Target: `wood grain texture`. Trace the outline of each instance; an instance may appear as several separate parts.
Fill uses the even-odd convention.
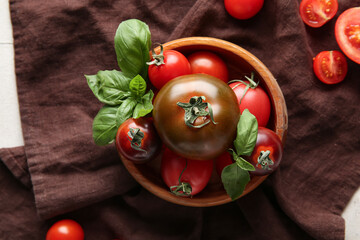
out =
[[[185,55],[201,50],[211,51],[221,56],[228,66],[229,70],[229,79],[243,79],[244,75],[248,75],[253,71],[260,81],[260,85],[267,91],[271,100],[272,108],[272,113],[267,127],[275,131],[284,144],[288,127],[288,118],[285,100],[280,88],[275,78],[263,63],[253,55],[239,46],[223,40],[206,37],[191,37],[179,39],[165,43],[163,46],[165,50],[175,49],[181,52]],[[125,166],[131,175],[146,189],[162,199],[185,206],[204,207],[214,206],[227,203],[231,201],[230,197],[226,193],[218,176],[214,173],[207,187],[201,192],[191,198],[178,197],[169,192],[168,188],[162,181],[159,168],[161,156],[147,164],[136,164],[122,157],[121,158]],[[241,197],[249,193],[262,183],[268,176],[256,176],[248,183]],[[159,47],[154,50],[158,53],[161,51]]]

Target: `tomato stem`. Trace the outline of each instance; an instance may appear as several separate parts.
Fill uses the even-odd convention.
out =
[[[258,86],[259,82],[258,80],[257,84],[254,80],[254,72],[251,72],[251,77],[245,76],[245,78],[250,82],[248,83],[242,80],[232,80],[227,83],[229,84],[235,82],[239,83],[232,87],[232,89],[234,89],[241,84],[244,84],[246,87],[242,96],[239,102],[239,105],[241,105],[241,102],[247,92],[249,88],[255,89]]]
[[[259,164],[260,165],[262,169],[269,170],[271,170],[270,165],[274,165],[274,164],[273,160],[269,157],[271,152],[269,151],[271,150],[266,150],[268,151],[261,151],[257,160],[258,163],[256,165],[257,168]]]
[[[162,44],[159,44],[161,51],[160,49],[160,54],[156,54],[154,48],[152,48],[152,56],[153,60],[149,62],[146,62],[147,65],[154,65],[159,66],[165,64],[164,59],[163,50],[164,52]]]
[[[187,103],[177,102],[177,105],[185,110],[185,114],[184,118],[185,124],[189,127],[196,128],[200,128],[210,123],[210,120],[207,121],[200,125],[193,125],[195,121],[198,117],[203,117],[210,116],[211,121],[213,124],[217,124],[214,119],[213,116],[213,111],[210,103],[204,102],[202,102],[206,100],[204,96],[195,96],[190,99],[189,103]]]
[[[190,184],[186,182],[182,182],[181,179],[182,176],[187,167],[188,161],[186,158],[186,164],[180,175],[178,180],[179,184],[174,186],[172,186],[170,187],[170,191],[177,196],[191,196],[192,188]]]
[[[128,136],[127,137],[130,142],[131,147],[136,150],[139,151],[141,151],[147,153],[147,151],[141,148],[142,139],[144,138],[144,133],[139,130],[141,129],[137,128],[129,128]]]

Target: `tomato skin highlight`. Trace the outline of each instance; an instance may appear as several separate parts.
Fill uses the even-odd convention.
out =
[[[261,9],[263,5],[264,1],[265,0],[224,0],[224,2],[225,8],[230,15],[235,18],[242,20],[248,19],[256,15]]]
[[[240,113],[235,94],[229,86],[222,81],[214,77],[204,74],[193,74],[179,77],[171,81],[160,90],[155,99],[153,112],[154,124],[161,139],[166,146],[179,155],[189,159],[205,160],[210,159],[214,159],[225,151],[232,143],[235,137],[237,124],[240,116]],[[212,122],[200,128],[193,128],[186,125],[184,120],[185,116],[185,110],[177,105],[178,102],[184,103],[188,103],[193,96],[204,96],[206,102],[212,105],[213,118],[216,124]],[[194,125],[199,125],[210,119],[208,118],[197,117]]]
[[[201,51],[193,53],[192,54],[188,56],[188,58],[191,68],[191,70],[193,74],[198,73],[204,73],[218,78],[226,83],[228,82],[228,70],[226,64],[219,56],[214,53],[206,51]]]
[[[135,163],[144,163],[151,160],[156,157],[159,153],[161,149],[161,141],[153,125],[152,119],[148,117],[144,117],[136,119],[131,118],[126,120],[119,128],[116,137],[116,147],[119,154],[127,159],[132,161]],[[135,129],[139,129],[144,135],[141,141],[141,148],[147,152],[135,149],[131,146],[131,140],[133,139],[128,136],[130,128]]]
[[[73,220],[69,219],[65,219],[57,222],[50,227],[46,235],[46,240],[84,240],[84,232],[80,224]]]
[[[317,28],[323,26],[323,25],[334,17],[338,9],[338,1],[336,0],[302,0],[300,4],[300,9],[299,7],[301,17],[304,23],[311,27]]]
[[[318,79],[324,83],[329,84],[336,84],[344,80],[347,73],[348,67],[347,62],[345,56],[341,52],[337,51],[322,51],[314,58],[313,65],[314,72]]]
[[[335,24],[335,34],[336,40],[339,46],[346,56],[356,63],[360,64],[360,7],[354,7],[356,8],[351,8],[343,12],[338,18]]]
[[[148,71],[149,78],[151,82],[155,88],[160,89],[168,82],[174,78],[179,76],[186,75],[191,73],[191,69],[190,64],[187,58],[181,53],[175,50],[166,50],[163,52],[164,58],[164,64],[157,66],[153,64],[149,66]]]
[[[200,161],[187,159],[182,157],[178,155],[172,151],[166,147],[163,154],[161,164],[161,175],[164,181],[169,188],[173,186],[179,185],[179,178],[181,174],[181,182],[189,183],[192,189],[191,195],[195,195],[202,191],[206,186],[210,179],[213,169],[213,160]]]
[[[276,170],[280,163],[282,159],[283,152],[283,148],[282,143],[278,135],[273,131],[267,128],[259,127],[258,132],[257,141],[253,151],[250,157],[245,158],[255,167],[255,171],[248,172],[252,175],[267,175],[271,173]],[[265,153],[266,151],[270,151],[269,158],[272,160],[264,159],[264,161],[259,160],[260,155]],[[273,163],[269,164],[269,161]]]
[[[247,109],[256,117],[258,122],[258,126],[265,127],[269,121],[271,110],[271,105],[270,100],[266,92],[259,85],[255,89],[249,88],[243,97],[245,91],[246,85],[244,84],[240,84],[237,82],[233,82],[228,85],[232,88],[236,95],[241,113],[246,109]],[[241,99],[241,104],[239,103]]]

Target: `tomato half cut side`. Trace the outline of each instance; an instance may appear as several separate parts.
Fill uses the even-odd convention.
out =
[[[335,84],[343,81],[347,73],[348,68],[346,58],[341,52],[337,51],[322,51],[314,58],[313,65],[314,72],[318,79],[323,82],[327,84]]]
[[[334,17],[338,9],[338,4],[337,0],[303,0],[300,4],[300,14],[303,21],[305,23],[309,26],[315,28],[323,26],[324,24]]]
[[[345,54],[347,56],[356,63],[360,64],[360,6],[355,8],[351,8],[343,12],[339,17],[336,22],[335,27],[335,34],[336,40],[338,44],[341,49]]]

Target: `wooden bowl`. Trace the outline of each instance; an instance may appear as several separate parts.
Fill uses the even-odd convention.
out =
[[[229,80],[236,79],[243,79],[244,75],[250,76],[250,72],[255,72],[255,76],[260,80],[260,84],[267,92],[270,98],[272,106],[272,112],[267,127],[275,131],[284,144],[288,126],[286,105],[284,97],[276,80],[271,73],[262,62],[249,52],[234,44],[223,40],[206,37],[192,37],[174,40],[163,44],[164,50],[168,50],[173,49],[182,52],[185,56],[195,51],[204,50],[213,52],[220,56],[227,64],[229,71]],[[161,178],[160,171],[160,167],[161,155],[147,164],[136,164],[122,157],[121,158],[123,163],[129,172],[136,180],[140,184],[150,192],[163,199],[173,203],[186,206],[203,207],[214,206],[231,202],[231,198],[228,196],[223,187],[220,179],[214,171],[210,182],[204,190],[191,198],[179,197],[172,194]],[[241,197],[252,191],[268,177],[266,176],[254,176],[247,185]],[[159,53],[160,47],[154,50]]]

